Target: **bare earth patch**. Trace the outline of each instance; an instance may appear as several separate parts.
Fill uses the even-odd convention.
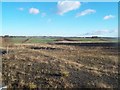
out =
[[[118,60],[118,53],[116,49],[116,47],[104,47],[100,46],[94,47],[79,46],[59,45],[39,44],[22,44],[20,45],[15,45],[11,48],[9,53],[7,54],[2,54],[2,65],[3,63],[2,71],[3,69],[2,76],[3,80],[2,78],[3,85],[7,85],[10,88],[61,88],[117,88],[118,84],[118,64],[117,66]]]

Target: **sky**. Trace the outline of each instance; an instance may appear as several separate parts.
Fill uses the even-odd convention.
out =
[[[61,1],[57,2],[3,2],[2,5],[2,35],[7,35],[22,36],[26,35],[24,36],[92,36],[111,37],[117,37],[118,35],[118,3],[116,2],[89,2],[71,1]]]

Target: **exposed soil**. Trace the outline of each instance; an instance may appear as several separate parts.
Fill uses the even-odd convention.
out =
[[[3,85],[7,85],[9,89],[10,88],[30,88],[28,89],[35,88],[117,88],[118,86],[118,54],[117,47],[107,45],[102,47],[102,45],[100,46],[88,46],[90,47],[84,46],[85,47],[70,45],[51,45],[47,44],[43,45],[37,44],[39,45],[17,45],[12,48],[11,48],[13,52],[6,53],[2,53],[2,71]]]

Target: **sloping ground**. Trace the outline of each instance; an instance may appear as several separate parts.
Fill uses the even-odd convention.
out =
[[[2,58],[3,60],[3,84],[8,86],[10,88],[66,88],[86,88],[84,87],[91,88],[117,88],[118,84],[118,65],[117,51],[116,47],[82,47],[78,46],[54,45],[47,45],[49,44],[41,45],[34,45],[30,44],[32,45],[24,45],[20,47],[19,45],[12,49],[15,52],[9,52],[8,54],[4,54]]]

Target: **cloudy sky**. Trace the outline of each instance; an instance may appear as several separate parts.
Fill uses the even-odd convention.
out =
[[[47,36],[47,35],[52,36],[91,36],[95,35],[100,36],[107,36],[111,37],[115,36],[116,37],[118,33],[118,3],[116,2],[88,2],[70,1],[61,1],[57,2],[6,2],[2,3],[2,35],[28,35]]]

